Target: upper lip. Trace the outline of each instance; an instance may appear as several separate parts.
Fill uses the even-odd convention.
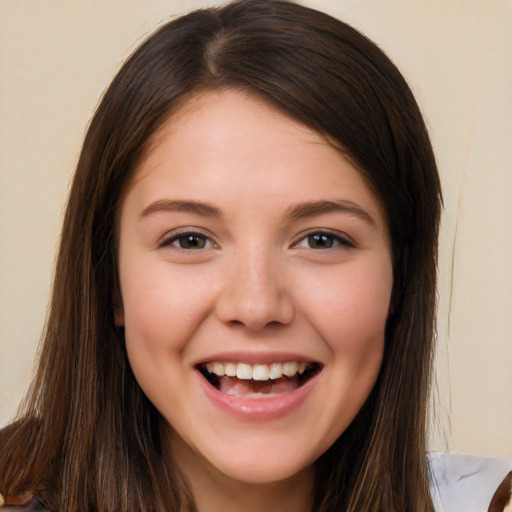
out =
[[[281,363],[293,361],[300,362],[317,363],[321,362],[315,358],[307,355],[290,352],[224,352],[222,353],[216,353],[196,361],[193,366],[197,366],[211,362],[226,362],[237,363],[260,364]]]

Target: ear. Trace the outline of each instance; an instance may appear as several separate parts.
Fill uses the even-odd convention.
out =
[[[121,291],[116,279],[113,290],[112,299],[112,307],[114,315],[114,325],[118,328],[124,327],[125,322],[123,302],[122,299]]]
[[[122,306],[123,305],[120,305],[115,307],[114,314],[114,322],[116,327],[124,327],[124,321],[125,323],[124,314],[124,310]]]
[[[116,291],[113,297],[113,301],[114,323],[117,328],[124,327],[125,321],[123,304],[120,292],[116,288]]]

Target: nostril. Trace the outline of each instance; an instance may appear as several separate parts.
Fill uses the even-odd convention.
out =
[[[233,326],[244,326],[253,332],[269,326],[285,325],[291,322],[295,315],[294,304],[287,289],[288,284],[270,277],[268,269],[258,272],[254,269],[254,265],[249,265],[251,272],[242,272],[240,268],[235,275],[227,277],[222,288],[218,293],[216,307],[217,315],[220,320]]]

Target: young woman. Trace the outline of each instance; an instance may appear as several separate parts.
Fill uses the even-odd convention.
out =
[[[406,83],[389,59],[371,42],[349,26],[322,13],[284,1],[245,0],[217,9],[201,10],[170,22],[147,40],[124,65],[105,94],[86,135],[66,210],[49,316],[37,374],[21,417],[0,434],[0,491],[8,503],[29,501],[52,511],[201,511],[236,510],[323,511],[432,511],[426,458],[425,428],[433,346],[437,245],[441,195],[434,156],[419,109]]]

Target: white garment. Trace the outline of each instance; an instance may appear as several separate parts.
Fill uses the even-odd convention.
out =
[[[428,455],[431,475],[431,491],[436,512],[487,512],[491,500],[498,487],[506,476],[512,469],[512,460],[443,453],[434,452]]]

